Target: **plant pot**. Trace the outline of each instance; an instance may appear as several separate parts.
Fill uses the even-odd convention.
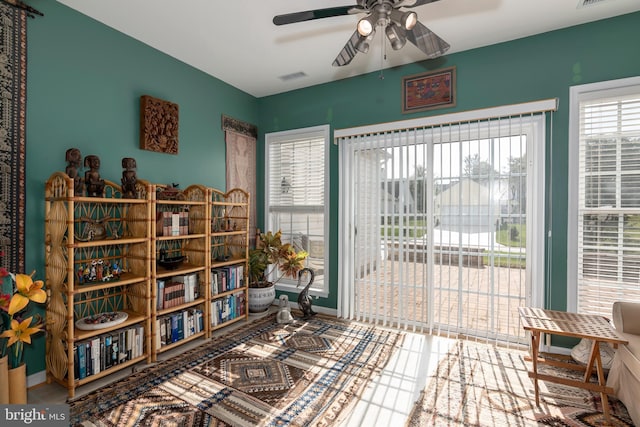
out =
[[[249,308],[249,313],[262,313],[267,311],[275,299],[276,292],[275,291],[275,285],[271,284],[270,286],[257,288],[249,287],[248,292],[249,298],[248,302]]]
[[[3,356],[5,357],[0,358],[0,405],[9,404],[9,386],[8,363],[8,355]]]
[[[9,404],[26,404],[27,402],[26,370],[26,364],[22,363],[18,368],[8,369],[8,381],[10,390],[9,395]]]

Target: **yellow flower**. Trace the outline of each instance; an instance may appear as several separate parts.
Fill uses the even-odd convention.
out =
[[[46,293],[42,288],[44,284],[42,280],[33,281],[31,275],[21,274],[16,274],[15,279],[17,292],[13,296],[8,311],[9,315],[13,315],[26,307],[30,300],[39,303],[44,303],[47,297]]]
[[[39,324],[34,327],[30,327],[33,316],[32,316],[20,322],[12,318],[11,324],[11,328],[3,332],[0,337],[8,338],[7,346],[11,346],[18,341],[29,344],[31,343],[31,335],[36,333],[42,330]]]

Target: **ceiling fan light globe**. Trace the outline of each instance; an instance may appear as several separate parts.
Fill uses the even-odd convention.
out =
[[[412,11],[402,12],[397,9],[393,9],[390,14],[391,21],[398,25],[405,30],[410,30],[414,28],[418,21],[418,18],[416,13]]]
[[[415,26],[416,25],[418,20],[417,18],[417,14],[414,12],[408,12],[403,15],[401,22],[402,27],[406,30],[412,30]]]
[[[368,36],[373,32],[374,26],[373,22],[371,21],[370,17],[361,18],[357,25],[357,29],[359,34],[364,37]]]

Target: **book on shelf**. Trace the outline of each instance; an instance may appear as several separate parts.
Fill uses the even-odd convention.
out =
[[[217,326],[226,322],[245,315],[246,313],[246,298],[245,293],[241,291],[236,293],[219,298],[211,302],[210,306],[211,318],[211,326]]]
[[[164,295],[165,280],[157,279],[156,282],[156,309],[163,309],[164,307],[164,299],[165,293]]]
[[[92,370],[91,374],[95,375],[100,372],[101,357],[100,348],[100,337],[97,337],[90,341],[90,348],[91,360]]]
[[[215,268],[211,270],[211,290],[213,295],[244,287],[244,266],[241,264],[228,266]]]
[[[183,283],[184,291],[184,300],[183,302],[187,303],[193,301],[199,297],[198,286],[198,273],[189,273],[191,274],[179,275],[173,277],[173,281]]]
[[[216,269],[212,269],[210,273],[210,280],[211,286],[210,284],[211,290],[210,288],[211,295],[217,295],[219,292],[219,287],[218,283],[219,277],[218,273]]]
[[[160,348],[164,345],[171,344],[187,338],[202,331],[203,329],[203,314],[201,310],[197,309],[191,309],[165,315],[156,319],[155,327],[160,338],[156,344],[156,348]]]
[[[179,234],[182,235],[188,235],[189,233],[189,220],[188,213],[189,212],[185,211],[179,213]]]
[[[82,379],[108,369],[117,365],[144,355],[144,329],[142,325],[134,325],[127,328],[107,333],[85,340],[78,342],[74,345],[74,373],[77,379]]]
[[[83,341],[82,343],[78,343],[75,347],[77,356],[76,357],[78,368],[78,379],[82,379],[87,376],[86,369],[86,354],[85,345]]]
[[[162,299],[158,298],[157,302],[159,305],[156,309],[164,309],[173,307],[191,301],[186,301],[185,294],[185,283],[177,281],[175,277],[170,280],[163,283],[161,290],[160,284],[157,284],[158,287],[157,292],[162,294]]]
[[[160,236],[177,236],[189,234],[188,228],[189,224],[189,217],[187,211],[177,212],[163,211],[157,213],[156,227],[157,231],[156,234]]]

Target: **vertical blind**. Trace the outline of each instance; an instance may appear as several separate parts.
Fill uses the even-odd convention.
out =
[[[544,283],[542,263],[532,270],[540,272],[535,281],[531,282],[532,272],[527,270],[529,254],[540,264],[545,242],[534,244],[536,233],[544,235],[541,222],[527,223],[533,211],[543,217],[542,186],[531,185],[531,179],[543,180],[544,162],[544,115],[537,111],[503,117],[492,117],[403,128],[399,125],[389,130],[373,128],[336,132],[340,149],[340,284],[339,311],[342,316],[379,324],[458,335],[463,334],[492,340],[521,341],[525,338],[517,316],[517,307],[532,303],[530,283]],[[496,243],[499,234],[506,235],[506,245]],[[534,229],[533,239],[525,237]]]
[[[610,316],[613,302],[617,300],[640,301],[640,89],[633,94],[580,101],[579,106],[579,136],[578,263],[577,306],[578,312]]]

